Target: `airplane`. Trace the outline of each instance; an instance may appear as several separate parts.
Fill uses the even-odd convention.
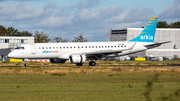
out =
[[[128,41],[114,42],[76,42],[60,43],[44,43],[24,44],[19,46],[11,52],[8,55],[9,58],[23,59],[25,62],[24,66],[28,66],[27,58],[28,59],[50,59],[51,64],[52,63],[65,63],[67,59],[68,60],[72,63],[76,64],[78,66],[82,66],[84,62],[85,63],[87,59],[90,60],[89,65],[90,66],[95,66],[96,62],[95,61],[102,58],[102,57],[106,57],[109,55],[121,56],[130,54],[142,51],[160,46],[162,44],[168,43],[171,41],[158,43],[154,42],[155,35],[157,23],[158,21],[158,17],[152,17],[148,23],[140,34],[140,35],[133,39]]]

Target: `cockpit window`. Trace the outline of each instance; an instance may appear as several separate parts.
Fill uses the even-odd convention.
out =
[[[24,47],[16,47],[18,48],[14,48],[17,49],[24,49]]]

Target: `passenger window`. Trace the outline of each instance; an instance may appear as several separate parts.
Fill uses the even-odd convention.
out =
[[[48,47],[45,48],[48,49]]]
[[[97,49],[97,46],[96,47]]]
[[[103,49],[103,46],[102,47]]]
[[[94,46],[91,47],[94,48]]]
[[[84,47],[87,48],[87,46]]]
[[[51,47],[48,48],[51,49]]]
[[[70,47],[71,49],[73,48],[71,47]]]
[[[126,47],[126,46],[127,45],[123,46]]]
[[[99,48],[101,48],[100,45]]]
[[[91,46],[88,47],[91,48]]]
[[[58,47],[55,48],[58,49]]]
[[[74,48],[76,48],[75,45]]]
[[[62,48],[65,49],[65,47]]]
[[[109,45],[108,48],[110,47]]]
[[[60,48],[61,50],[61,47]]]
[[[44,49],[44,47],[41,48]]]
[[[113,46],[110,47],[113,48]]]
[[[117,47],[115,46],[114,46],[115,48]]]
[[[104,47],[107,48],[107,46]]]
[[[68,50],[68,47],[67,48]]]
[[[52,48],[55,49],[55,47]]]
[[[81,46],[82,48],[84,47],[82,46]]]
[[[41,49],[41,47],[38,48]]]

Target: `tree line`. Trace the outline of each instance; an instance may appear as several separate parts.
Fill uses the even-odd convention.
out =
[[[169,24],[165,21],[159,21],[157,24],[157,28],[180,28],[180,22],[179,21],[177,22],[171,23]]]
[[[60,37],[55,37],[51,39],[48,34],[42,31],[41,32],[37,31],[36,30],[34,36],[33,33],[32,33],[28,31],[17,31],[19,30],[12,27],[5,28],[3,25],[0,25],[0,36],[33,36],[34,38],[34,42],[37,43],[41,43],[56,42],[56,43],[63,42],[68,42],[69,40],[65,38],[63,38],[59,36]],[[79,34],[78,36],[73,38],[72,42],[87,42],[87,39],[82,35],[84,34]]]
[[[159,21],[157,24],[157,28],[180,28],[180,22],[179,21],[172,23],[168,24],[167,21]],[[143,27],[145,26],[141,27],[141,28],[145,28]]]

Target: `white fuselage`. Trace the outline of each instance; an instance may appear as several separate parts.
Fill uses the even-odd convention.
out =
[[[95,54],[99,54],[110,53],[115,54],[119,53],[120,55],[127,54],[138,51],[146,50],[147,48],[142,45],[146,45],[151,44],[153,43],[149,43],[137,42],[134,47],[134,42],[80,42],[76,43],[70,42],[68,43],[44,43],[26,44],[22,45],[19,47],[24,47],[24,49],[14,49],[8,56],[8,57],[24,59],[49,59],[54,58],[65,59],[69,59],[69,56],[77,54],[78,55]],[[133,47],[131,50],[130,48],[133,46]]]

